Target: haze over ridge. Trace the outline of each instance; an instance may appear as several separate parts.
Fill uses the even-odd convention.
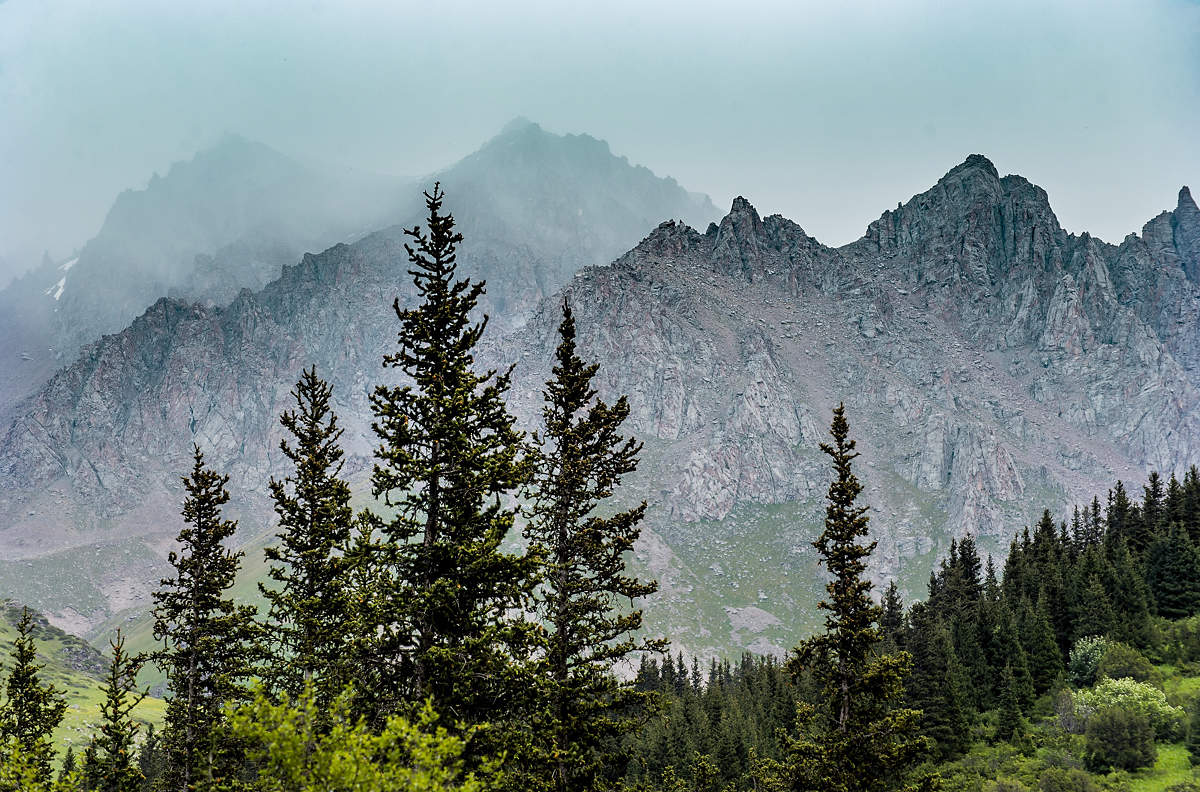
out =
[[[1200,155],[1192,141],[1200,120],[1200,6],[1180,0],[1108,4],[1018,2],[995,7],[973,2],[945,8],[919,0],[869,8],[767,3],[730,15],[711,3],[607,4],[601,9],[566,12],[540,1],[502,12],[467,3],[440,4],[436,13],[421,7],[319,3],[306,6],[208,4],[202,12],[129,0],[88,9],[61,3],[11,0],[0,5],[0,154],[7,168],[0,190],[0,282],[38,263],[43,249],[62,259],[96,232],[111,196],[235,130],[296,157],[408,177],[461,157],[513,115],[524,113],[554,132],[586,132],[724,205],[741,192],[764,210],[794,218],[819,240],[836,245],[858,238],[877,211],[922,189],[929,175],[973,151],[985,152],[1003,172],[1038,173],[1068,230],[1088,230],[1113,244],[1171,204],[1179,184],[1200,182]]]

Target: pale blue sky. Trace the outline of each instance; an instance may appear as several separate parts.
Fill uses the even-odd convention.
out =
[[[971,152],[987,154],[1003,173],[1018,172],[1046,188],[1064,226],[1116,241],[1174,202],[1180,184],[1200,187],[1200,5],[1182,0],[1123,2],[773,2],[469,2],[417,3],[110,0],[9,0],[0,3],[0,258],[1,283],[47,249],[64,256],[96,232],[114,195],[233,130],[300,157],[398,175],[419,175],[468,153],[517,114],[558,132],[585,132],[609,141],[616,152],[711,195],[722,209],[740,192],[765,213],[781,212],[826,243],[850,242],[881,212],[926,187]]]

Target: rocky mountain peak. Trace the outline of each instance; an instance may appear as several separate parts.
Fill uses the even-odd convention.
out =
[[[714,260],[723,264],[727,269],[731,264],[735,271],[726,274],[738,274],[750,280],[759,269],[766,250],[766,243],[763,223],[756,209],[741,195],[734,199],[729,213],[720,221],[715,238],[713,253]]]
[[[1187,278],[1193,283],[1200,284],[1200,211],[1187,186],[1183,186],[1180,190],[1176,209],[1173,214],[1173,235],[1175,247],[1179,255]]]

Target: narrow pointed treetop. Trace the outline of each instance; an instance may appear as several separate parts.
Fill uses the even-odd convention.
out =
[[[43,664],[38,664],[32,612],[25,607],[17,626],[17,636],[14,642],[12,665],[4,691],[5,697],[0,707],[0,738],[13,740],[17,747],[32,764],[34,772],[48,782],[55,751],[50,735],[60,724],[66,712],[66,700],[62,691],[52,684],[43,680]]]
[[[302,693],[307,682],[314,685],[313,697],[321,708],[329,704],[350,681],[345,648],[350,635],[349,564],[346,554],[350,544],[354,519],[349,485],[340,478],[343,452],[338,443],[343,431],[332,408],[332,389],[317,374],[315,366],[304,371],[292,392],[296,407],[281,414],[280,422],[293,438],[280,440],[280,449],[293,465],[293,472],[282,481],[271,479],[270,489],[279,521],[278,544],[265,549],[272,585],[259,585],[270,606],[268,623],[274,656],[264,675],[273,693],[287,693],[293,700]]]
[[[661,650],[665,644],[634,636],[642,624],[642,611],[633,607],[634,601],[657,590],[657,584],[640,581],[626,573],[626,559],[639,535],[646,504],[603,517],[595,511],[636,467],[641,444],[620,432],[630,410],[624,395],[611,405],[598,398],[592,382],[599,365],[586,363],[577,354],[575,320],[565,300],[555,367],[544,391],[543,432],[533,437],[533,474],[528,491],[530,506],[525,535],[543,562],[542,583],[536,595],[536,613],[546,629],[544,681],[548,706],[542,733],[549,761],[544,765],[556,791],[594,789],[602,767],[616,763],[614,738],[634,727],[644,695],[617,681],[612,666],[636,652]]]

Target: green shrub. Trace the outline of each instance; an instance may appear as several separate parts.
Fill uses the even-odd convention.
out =
[[[1077,768],[1062,768],[1052,767],[1045,770],[1039,782],[1039,792],[1098,792],[1098,788],[1091,775]]]
[[[1163,691],[1149,684],[1126,678],[1122,679],[1104,679],[1094,688],[1075,691],[1072,695],[1072,700],[1077,728],[1088,729],[1092,718],[1102,710],[1117,709],[1145,716],[1158,740],[1171,740],[1182,733],[1185,717],[1183,709],[1169,704]]]
[[[1068,678],[1072,685],[1079,687],[1086,687],[1095,683],[1100,663],[1112,644],[1110,640],[1102,636],[1088,636],[1076,641],[1070,652],[1068,662]]]
[[[1157,756],[1154,738],[1155,732],[1150,720],[1145,714],[1115,706],[1109,706],[1094,712],[1088,720],[1086,732],[1086,762],[1090,770],[1103,773],[1115,769],[1133,770],[1154,765]]]
[[[1146,682],[1151,678],[1153,671],[1153,666],[1138,650],[1126,644],[1120,643],[1112,643],[1105,652],[1097,667],[1096,672],[1097,677],[1114,679],[1131,678],[1140,682]]]
[[[390,717],[379,734],[373,733],[362,720],[353,718],[349,712],[349,692],[338,698],[328,711],[318,711],[310,688],[294,704],[285,698],[278,706],[259,693],[254,701],[229,711],[232,732],[247,745],[249,757],[259,769],[259,783],[263,789],[299,792],[482,792],[492,787],[463,770],[464,740],[432,725],[437,718],[429,702],[419,713],[415,723],[400,717]],[[496,763],[485,766],[485,776],[495,782]]]

